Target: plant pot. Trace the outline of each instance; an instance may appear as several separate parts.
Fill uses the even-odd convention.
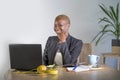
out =
[[[112,39],[112,54],[120,54],[120,39]]]

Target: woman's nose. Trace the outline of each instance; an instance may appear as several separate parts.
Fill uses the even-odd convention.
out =
[[[55,29],[59,30],[57,29],[60,29],[60,26],[56,25],[55,28]]]

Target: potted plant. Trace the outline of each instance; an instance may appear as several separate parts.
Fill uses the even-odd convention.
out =
[[[115,6],[117,7],[109,6],[109,7],[108,9],[105,5],[101,4],[103,5],[99,5],[100,9],[104,12],[105,15],[102,19],[101,17],[99,23],[105,24],[103,25],[102,26],[102,30],[99,31],[101,32],[97,32],[99,33],[94,37],[92,41],[96,40],[94,41],[96,41],[96,44],[97,46],[100,41],[104,36],[104,35],[109,34],[109,33],[115,37],[115,39],[112,39],[112,47],[115,46],[119,46],[120,47],[120,22],[119,7],[119,3]],[[118,49],[120,50],[120,48]]]

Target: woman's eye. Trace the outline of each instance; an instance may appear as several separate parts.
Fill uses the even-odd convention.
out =
[[[59,26],[61,27],[65,25],[60,24]]]
[[[65,25],[60,24],[58,25],[55,25],[55,27],[61,27]]]

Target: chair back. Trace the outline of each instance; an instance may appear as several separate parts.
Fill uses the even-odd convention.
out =
[[[82,49],[78,59],[79,64],[80,63],[85,62],[83,63],[88,64],[88,55],[91,55],[92,53],[92,47],[91,43],[83,43]]]

